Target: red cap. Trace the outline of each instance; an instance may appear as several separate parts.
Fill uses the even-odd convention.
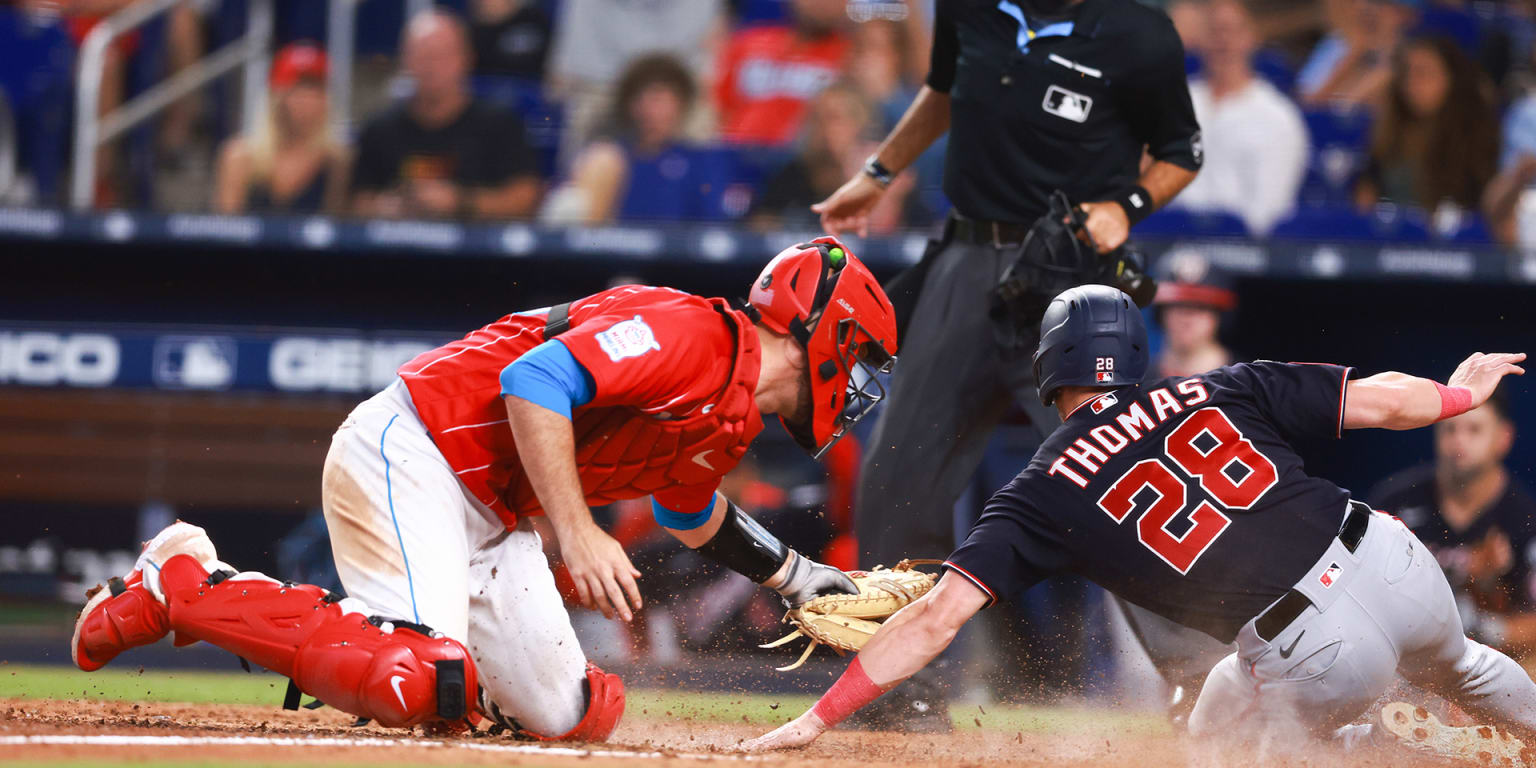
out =
[[[299,42],[287,45],[278,51],[274,57],[270,74],[270,87],[274,89],[286,89],[305,79],[309,79],[323,82],[327,72],[327,59],[324,51],[315,44],[307,42]]]

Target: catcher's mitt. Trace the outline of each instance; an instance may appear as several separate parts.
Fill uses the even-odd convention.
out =
[[[788,611],[784,620],[797,628],[789,635],[759,647],[775,648],[804,635],[811,642],[795,663],[776,669],[786,672],[800,667],[818,645],[828,645],[839,652],[859,650],[880,627],[882,621],[931,590],[936,582],[936,576],[914,569],[918,565],[940,564],[941,560],[908,560],[900,561],[893,569],[878,565],[873,571],[852,571],[847,573],[859,588],[857,595],[835,594],[814,598]]]

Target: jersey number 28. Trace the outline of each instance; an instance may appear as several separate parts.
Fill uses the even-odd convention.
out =
[[[1202,497],[1188,514],[1189,526],[1180,536],[1168,531],[1169,523],[1186,511],[1191,480],[1227,510],[1249,510],[1279,480],[1274,463],[1255,448],[1218,407],[1196,410],[1165,438],[1165,457],[1141,460],[1112,484],[1099,500],[1097,505],[1119,524],[1137,509],[1138,499],[1149,489],[1156,494],[1136,520],[1138,540],[1179,573],[1185,574],[1231,523],[1229,516]],[[1169,461],[1181,471],[1182,475],[1169,466]]]

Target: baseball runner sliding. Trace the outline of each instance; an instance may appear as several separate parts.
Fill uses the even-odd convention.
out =
[[[395,382],[356,408],[335,434],[324,470],[323,501],[335,560],[348,597],[229,568],[201,529],[178,521],[148,543],[131,574],[94,591],[78,619],[71,651],[80,669],[97,670],[122,651],[175,634],[178,644],[203,640],[291,678],[290,707],[303,691],[335,708],[388,725],[460,730],[485,717],[523,737],[601,741],[613,732],[624,709],[624,684],[583,657],[530,516],[548,515],[583,604],[629,620],[641,604],[635,570],[621,546],[594,523],[588,506],[650,495],[657,522],[697,552],[780,593],[791,606],[825,594],[858,591],[848,576],[791,550],[715,490],[762,428],[762,414],[776,414],[803,449],[820,456],[883,396],[875,374],[890,368],[897,345],[891,305],[868,269],[834,238],[824,238],[785,249],[763,269],[742,308],[666,288],[622,286],[557,307],[513,314],[403,365]]]
[[[1307,473],[1293,445],[1362,428],[1415,429],[1464,412],[1486,401],[1505,375],[1523,373],[1524,354],[1472,354],[1444,384],[1393,372],[1356,379],[1353,369],[1341,366],[1259,362],[1141,383],[1148,367],[1146,331],[1132,299],[1112,287],[1092,285],[1066,290],[1047,307],[1034,365],[1042,402],[1054,405],[1064,419],[1020,474],[995,494],[966,540],[945,562],[947,571],[931,591],[887,620],[820,701],[796,720],[746,745],[753,750],[802,746],[922,668],[945,648],[965,622],[1001,594],[1015,594],[1057,572],[1077,572],[1143,608],[1238,646],[1211,671],[1189,720],[1189,733],[1198,736],[1241,734],[1277,718],[1355,743],[1371,726],[1342,728],[1382,694],[1397,674],[1499,724],[1536,734],[1536,685],[1512,659],[1465,636],[1449,585],[1434,558],[1403,524],[1352,499],[1346,490]],[[1452,730],[1401,707],[1388,707],[1387,730],[1397,734],[1407,722],[1431,738]]]

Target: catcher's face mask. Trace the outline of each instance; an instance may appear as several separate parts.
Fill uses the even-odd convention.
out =
[[[811,411],[808,418],[795,424],[785,423],[788,430],[800,446],[818,460],[852,427],[866,417],[886,395],[881,375],[893,371],[895,359],[855,318],[843,318],[836,322],[836,343],[831,354],[817,362],[813,356],[810,360]]]

